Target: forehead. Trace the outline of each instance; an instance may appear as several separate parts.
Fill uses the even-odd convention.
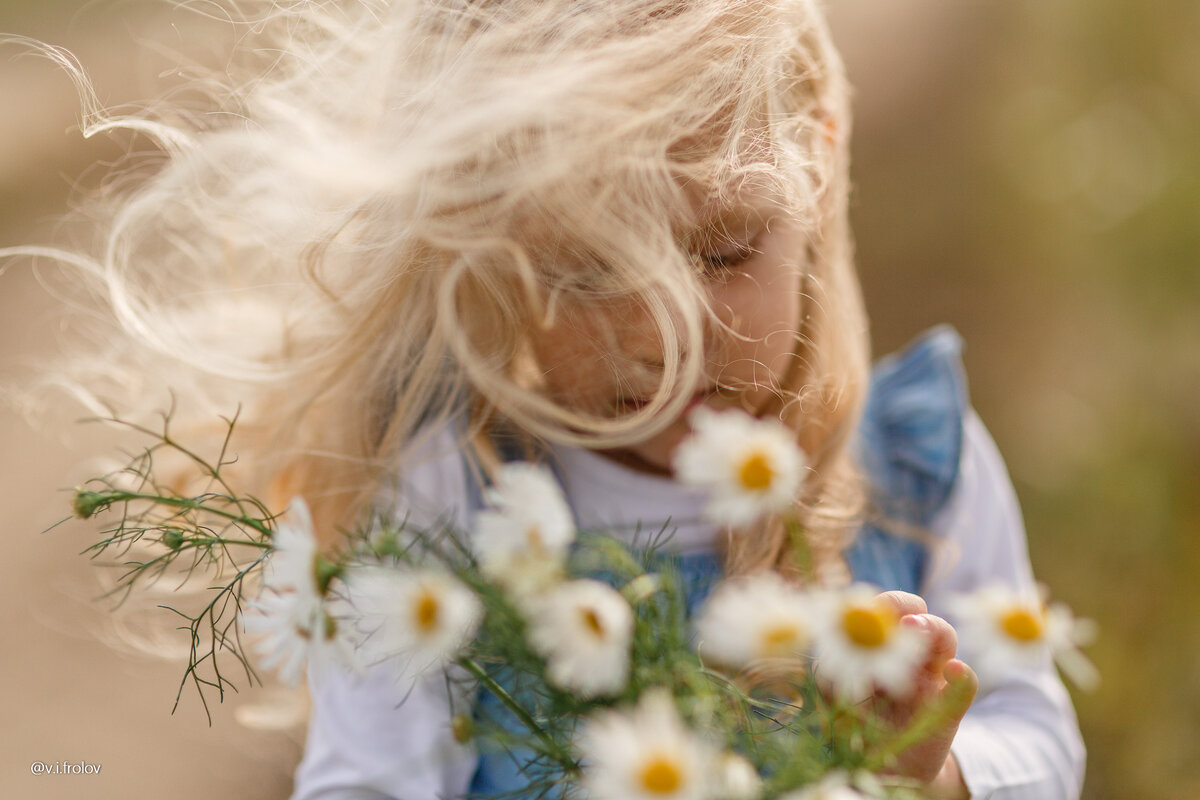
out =
[[[735,237],[761,226],[771,219],[786,212],[785,201],[776,190],[762,183],[747,182],[730,191],[711,191],[705,194],[696,193],[684,238],[723,236]]]
[[[607,283],[607,278],[640,276],[638,282],[663,269],[672,269],[664,258],[667,253],[701,254],[730,241],[741,241],[750,238],[773,220],[789,215],[789,206],[780,192],[763,182],[744,181],[737,188],[718,190],[695,181],[680,186],[684,202],[647,202],[649,198],[627,196],[614,186],[605,201],[587,209],[590,213],[540,214],[538,222],[523,227],[520,238],[543,277],[555,283],[555,276]]]
[[[684,152],[675,149],[656,161],[630,157],[572,162],[574,169],[559,171],[552,179],[519,194],[507,208],[507,240],[527,255],[531,272],[541,283],[620,292],[689,266],[679,255],[704,253],[731,239],[745,239],[771,219],[788,214],[791,180],[766,150],[762,138],[747,134],[741,141],[693,140]]]

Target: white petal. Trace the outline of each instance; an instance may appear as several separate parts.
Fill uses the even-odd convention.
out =
[[[677,447],[673,463],[676,478],[686,484],[707,488],[712,492],[711,501],[705,512],[706,517],[719,524],[743,527],[765,514],[784,510],[794,501],[803,478],[804,456],[796,444],[794,434],[777,421],[756,419],[740,411],[715,412],[702,406],[693,411],[688,418],[694,432]],[[754,457],[764,458],[770,470],[770,483],[762,488],[746,487],[743,482],[742,472],[747,460]]]
[[[623,690],[628,680],[633,626],[633,610],[621,594],[606,584],[592,580],[576,580],[558,586],[537,603],[531,604],[529,620],[530,645],[548,660],[548,678],[556,685],[586,698],[613,695]]]
[[[472,590],[452,576],[435,570],[412,570],[403,568],[361,567],[350,572],[346,578],[349,601],[354,610],[353,626],[360,660],[367,666],[385,661],[395,666],[397,679],[411,679],[429,670],[443,666],[455,657],[475,634],[483,616],[482,606]],[[419,624],[420,604],[424,602],[432,602],[433,617],[428,628]]]

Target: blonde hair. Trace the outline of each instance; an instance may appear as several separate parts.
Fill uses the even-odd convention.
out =
[[[862,505],[862,486],[846,447],[861,406],[867,366],[866,327],[853,267],[847,219],[847,89],[839,60],[814,0],[350,0],[268,3],[251,19],[246,77],[205,86],[218,103],[203,115],[164,107],[116,120],[93,110],[92,128],[130,127],[153,137],[165,155],[149,177],[119,191],[98,258],[76,261],[99,281],[122,336],[100,363],[164,379],[205,409],[243,403],[237,443],[245,475],[277,500],[303,493],[324,522],[350,525],[423,432],[465,409],[476,434],[511,427],[545,441],[613,448],[646,437],[680,409],[702,375],[704,338],[715,323],[698,271],[680,244],[697,194],[729,198],[746,185],[767,186],[808,233],[804,314],[788,388],[769,409],[794,428],[815,469],[800,504],[818,561],[835,563]],[[530,337],[573,302],[614,300],[635,304],[652,322],[664,356],[654,370],[659,389],[647,407],[619,418],[572,406],[542,391]],[[732,538],[726,559],[735,572],[787,564],[789,546],[781,524]],[[630,369],[614,337],[609,368],[623,380]]]

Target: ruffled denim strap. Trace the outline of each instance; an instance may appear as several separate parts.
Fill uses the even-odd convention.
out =
[[[882,518],[925,529],[948,500],[956,482],[963,443],[963,424],[968,405],[966,382],[961,362],[962,338],[949,326],[940,326],[925,333],[901,353],[882,359],[875,368],[856,443],[856,452],[872,486],[871,501]],[[855,579],[885,588],[918,592],[923,582],[928,550],[920,541],[890,533],[878,524],[866,523],[845,555]]]

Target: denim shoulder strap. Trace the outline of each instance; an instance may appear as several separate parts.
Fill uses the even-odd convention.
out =
[[[925,528],[947,501],[956,482],[963,443],[963,424],[968,405],[966,383],[961,363],[962,341],[956,332],[946,325],[927,331],[904,351],[879,361],[873,373],[868,397],[856,440],[856,452],[872,486],[871,502],[884,518]],[[855,579],[869,582],[884,588],[916,592],[920,588],[928,556],[921,542],[888,533],[881,526],[866,523],[845,555]]]

